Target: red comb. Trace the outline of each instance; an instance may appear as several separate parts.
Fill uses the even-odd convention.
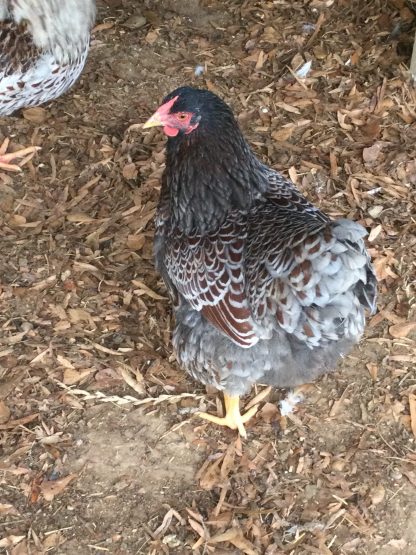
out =
[[[179,97],[180,96],[175,96],[175,97],[163,104],[159,107],[156,113],[157,113],[160,115],[165,115],[169,113],[171,108]]]

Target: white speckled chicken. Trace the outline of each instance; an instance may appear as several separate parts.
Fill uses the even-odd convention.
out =
[[[376,280],[363,240],[366,232],[362,226],[350,220],[332,220],[304,198],[291,182],[256,158],[245,140],[229,107],[210,91],[182,87],[169,94],[152,117],[144,124],[144,128],[161,125],[168,138],[166,163],[158,211],[155,244],[156,263],[174,303],[176,322],[172,340],[180,363],[195,379],[224,391],[226,413],[223,419],[203,412],[202,417],[245,434],[244,423],[257,411],[255,406],[242,416],[239,407],[239,396],[248,392],[255,382],[282,387],[289,387],[310,381],[333,368],[337,362],[361,337],[365,324],[365,310],[375,310]]]
[[[90,30],[95,18],[95,0],[0,0],[0,116],[6,116],[21,108],[38,105],[58,97],[71,87],[79,76],[84,66],[89,48]],[[14,159],[27,155],[34,147],[13,153],[4,154],[4,148],[0,152],[0,168],[8,170],[19,170],[18,166],[9,163]]]

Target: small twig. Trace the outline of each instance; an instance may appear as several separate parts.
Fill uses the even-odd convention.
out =
[[[119,371],[122,377],[127,384],[129,386],[137,393],[140,395],[144,395],[146,392],[143,384],[143,378],[139,372],[140,380],[142,383],[138,383],[137,377],[136,379],[131,375],[130,370],[127,365],[121,364],[119,367]]]
[[[313,33],[307,42],[304,48],[304,50],[308,49],[313,43],[315,40],[320,31],[321,27],[325,20],[325,16],[322,12],[319,16],[315,26],[315,29]]]

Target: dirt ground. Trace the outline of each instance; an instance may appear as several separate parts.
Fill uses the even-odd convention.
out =
[[[0,174],[0,549],[12,555],[53,553],[170,554],[349,554],[410,555],[416,553],[416,477],[415,274],[416,96],[406,74],[416,22],[414,13],[404,0],[188,1],[110,0],[100,3],[89,59],[81,80],[67,95],[43,107],[0,120],[0,137],[12,137],[12,146],[35,144],[42,148],[20,174]],[[158,129],[142,132],[140,126],[169,91],[186,82],[210,88],[231,103],[251,144],[262,158],[293,179],[305,194],[334,217],[350,217],[369,229],[369,246],[380,282],[379,312],[371,318],[364,340],[333,374],[301,388],[304,399],[287,417],[280,414],[279,403],[289,392],[273,391],[248,427],[248,439],[242,443],[232,431],[219,429],[193,416],[200,409],[216,410],[217,397],[186,377],[175,362],[170,344],[171,314],[165,290],[152,264],[153,221],[163,163],[164,138]]]

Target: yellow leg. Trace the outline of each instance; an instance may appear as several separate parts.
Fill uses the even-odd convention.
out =
[[[252,418],[257,411],[258,406],[251,407],[244,415],[241,415],[239,405],[239,396],[231,397],[224,393],[224,400],[226,412],[224,417],[219,417],[206,413],[197,413],[196,415],[215,424],[228,427],[234,430],[238,429],[240,435],[245,438],[247,436],[244,425],[250,418]]]
[[[3,142],[0,147],[0,170],[19,172],[21,171],[21,166],[28,162],[40,148],[35,146],[29,147],[10,153],[6,153],[9,142],[7,137]],[[21,158],[22,160],[17,164],[11,164],[10,162],[17,158],[17,159]]]

